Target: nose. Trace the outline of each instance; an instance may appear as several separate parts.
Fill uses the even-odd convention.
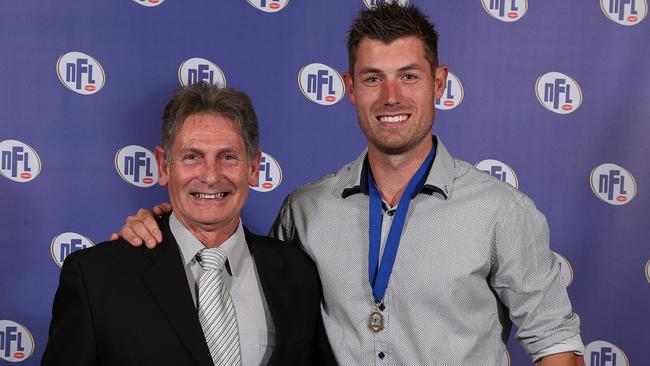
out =
[[[206,161],[202,165],[199,170],[199,180],[204,183],[208,185],[212,185],[218,182],[222,174],[221,167],[217,161],[211,161],[206,159]]]
[[[401,98],[401,92],[399,84],[398,86],[398,81],[391,80],[387,80],[383,85],[382,91],[383,95],[384,105],[393,105],[400,104]]]

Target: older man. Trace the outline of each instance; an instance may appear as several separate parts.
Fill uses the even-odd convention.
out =
[[[368,148],[357,159],[336,172],[292,192],[285,201],[272,229],[272,235],[301,246],[317,263],[324,293],[323,321],[338,361],[345,365],[500,365],[513,322],[518,326],[517,338],[537,365],[582,365],[579,319],[572,309],[560,276],[559,265],[549,248],[547,221],[526,195],[450,155],[439,137],[431,135],[434,113],[434,101],[443,95],[448,67],[438,63],[436,30],[418,8],[389,2],[361,12],[350,28],[348,43],[349,69],[344,78],[351,103],[356,107],[359,124],[368,141]],[[156,230],[143,210],[136,219],[130,219],[120,233],[137,243],[136,233],[152,245]]]
[[[160,184],[168,187],[173,213],[159,220],[163,242],[154,250],[135,248],[122,240],[104,243],[70,255],[64,264],[54,304],[48,344],[43,357],[43,365],[265,365],[313,365],[326,356],[316,354],[318,333],[321,329],[320,302],[320,286],[313,262],[298,249],[275,240],[250,234],[242,225],[239,214],[247,199],[249,185],[257,181],[260,155],[257,118],[247,95],[232,89],[198,84],[180,89],[167,104],[163,117],[162,146],[156,147]]]

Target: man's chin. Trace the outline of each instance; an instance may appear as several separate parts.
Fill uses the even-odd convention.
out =
[[[179,221],[185,225],[194,228],[198,229],[202,231],[212,231],[217,230],[221,227],[226,226],[233,220],[223,216],[223,212],[216,212],[211,214],[206,210],[202,210],[201,214],[194,215],[190,215],[183,217],[179,217]]]
[[[412,151],[417,150],[421,147],[427,144],[431,141],[431,134],[430,132],[426,134],[415,136],[383,136],[387,138],[381,140],[374,135],[373,138],[369,138],[369,144],[381,153],[388,156],[403,155]]]
[[[390,155],[388,156],[397,155],[402,155],[407,152],[413,149],[414,145],[413,143],[397,142],[391,143],[387,143],[375,141],[373,145],[378,151],[385,155]]]

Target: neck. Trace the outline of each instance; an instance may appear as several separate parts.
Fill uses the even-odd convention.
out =
[[[403,192],[411,179],[415,174],[431,150],[432,146],[432,139],[428,138],[428,143],[424,143],[409,151],[401,154],[386,154],[371,146],[368,149],[368,160],[377,187],[382,196],[383,200],[394,207],[399,201]]]

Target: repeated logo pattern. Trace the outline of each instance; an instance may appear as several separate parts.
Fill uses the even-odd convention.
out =
[[[93,246],[94,244],[91,240],[80,234],[72,232],[65,232],[54,237],[51,242],[50,248],[52,257],[55,263],[60,267],[63,265],[65,258],[73,252]]]
[[[76,51],[72,51],[61,56],[57,61],[57,72],[59,79],[64,86],[73,92],[84,95],[90,95],[99,92],[105,84],[105,76],[104,71],[100,63],[93,57],[84,53]]]
[[[218,85],[224,87],[226,86],[226,78],[221,68],[211,61],[198,57],[196,58],[191,58],[181,63],[178,69],[178,77],[179,81],[182,86],[188,86],[200,82],[204,82],[213,85]]]
[[[514,22],[520,20],[526,13],[528,9],[528,0],[481,0],[484,10],[494,18],[504,22]]]
[[[609,342],[600,340],[596,340],[586,345],[584,357],[586,366],[630,366],[628,358],[621,348]]]
[[[299,72],[298,77],[299,86],[305,97],[314,102],[323,105],[331,105],[336,103],[341,100],[345,92],[345,89],[342,77],[336,70],[329,66],[318,63],[313,63],[303,67]]]
[[[247,0],[249,4],[258,9],[264,12],[272,13],[277,12],[285,8],[288,4],[290,0]]]
[[[592,190],[597,197],[603,201],[612,205],[624,205],[628,203],[635,197],[637,188],[636,182],[633,175],[626,169],[618,165],[610,163],[605,163],[594,168],[591,173],[590,180]]]
[[[115,156],[115,167],[118,173],[123,180],[133,185],[140,187],[150,187],[158,182],[158,171],[155,156],[151,151],[141,146],[135,145],[129,145],[118,150]]]
[[[166,0],[132,0],[136,3],[143,6],[148,7],[155,7],[160,5]]]
[[[255,186],[251,186],[252,189],[259,192],[269,192],[277,188],[282,183],[282,169],[279,163],[270,155],[262,151],[259,173],[259,183]]]
[[[5,177],[13,181],[21,183],[29,182],[36,178],[40,173],[41,167],[41,163],[40,158],[36,151],[30,146],[20,141],[14,140],[5,140],[0,143],[0,174]]]
[[[151,97],[151,89],[156,89],[156,93],[164,93],[161,88],[174,83],[177,78],[180,85],[189,85],[199,82],[227,86],[226,75],[217,62],[232,66],[231,53],[238,57],[237,49],[223,48],[220,37],[239,37],[238,33],[211,33],[207,35],[194,34],[195,39],[190,52],[204,53],[206,59],[181,52],[169,53],[171,60],[165,60],[170,66],[164,74],[154,76],[164,81],[160,85],[128,84],[133,78],[114,64],[117,56],[95,39],[91,28],[80,29],[86,36],[88,42],[66,42],[76,37],[61,37],[63,46],[56,44],[34,51],[40,54],[46,54],[43,70],[50,78],[45,78],[35,69],[11,70],[4,76],[12,82],[7,84],[5,95],[9,113],[15,102],[12,98],[13,89],[35,86],[36,90],[33,94],[41,99],[21,101],[23,109],[35,108],[39,110],[44,106],[43,126],[48,125],[48,132],[39,131],[29,119],[18,121],[16,129],[12,120],[3,120],[0,124],[0,173],[6,179],[0,179],[0,185],[6,185],[0,191],[0,202],[12,202],[7,211],[13,211],[15,202],[25,202],[25,198],[40,188],[51,197],[63,196],[61,185],[80,182],[83,175],[94,175],[97,171],[83,171],[77,176],[68,176],[62,173],[61,162],[74,164],[72,156],[81,152],[69,150],[69,140],[91,135],[84,128],[100,130],[110,123],[119,124],[119,117],[107,123],[98,117],[107,112],[100,102],[119,94],[126,88],[142,88],[144,96]],[[522,97],[529,104],[516,102],[511,110],[512,100],[503,100],[503,108],[516,113],[523,126],[530,126],[531,135],[525,138],[543,138],[537,135],[540,121],[529,117],[527,113],[543,115],[551,123],[558,121],[576,121],[568,125],[586,130],[605,127],[588,124],[579,119],[608,103],[596,81],[602,76],[593,72],[583,72],[582,67],[589,71],[589,65],[578,58],[560,56],[541,60],[537,64],[526,61],[531,68],[515,69],[517,76],[524,76],[512,94]],[[562,174],[582,177],[582,182],[565,188],[573,194],[587,195],[584,206],[576,205],[578,210],[588,211],[592,207],[610,217],[621,218],[621,213],[636,212],[642,202],[642,192],[633,204],[625,206],[636,198],[638,189],[645,187],[643,166],[635,163],[641,154],[636,150],[625,151],[626,155],[620,156],[617,146],[610,146],[602,141],[588,141],[600,145],[603,159],[589,162],[587,166],[573,166],[567,170],[562,170]],[[280,100],[294,96],[305,105],[315,109],[314,103],[325,106],[332,106],[345,97],[345,88],[342,77],[335,68],[321,63],[308,63],[323,56],[306,48],[295,51],[295,62],[266,58],[256,61],[261,68],[280,75],[283,68],[291,75],[278,85],[278,92],[263,94],[267,99],[255,100],[258,112]],[[487,93],[500,93],[505,90],[499,86],[487,91],[478,87],[476,70],[484,71],[479,68],[471,69],[453,59],[449,66],[457,67],[458,74],[449,73],[445,92],[439,100],[433,101],[435,108],[441,111],[457,109],[436,120],[436,128],[444,123],[455,124],[454,133],[459,130],[463,133],[470,129],[463,125],[474,116],[470,113],[483,108],[481,97]],[[589,17],[589,31],[608,29],[618,50],[631,37],[647,28],[648,0],[601,0],[588,5],[593,11],[578,13],[580,17]],[[555,13],[543,14],[539,12],[548,6],[530,6],[526,0],[482,0],[469,3],[473,13],[477,14],[482,25],[499,31],[502,37],[507,32],[535,32],[529,25],[541,18],[552,22]],[[145,147],[148,143],[135,141],[135,145],[110,147],[106,156],[99,160],[109,162],[113,158],[116,171],[122,180],[117,179],[109,166],[109,177],[139,187],[151,187],[157,183],[158,175],[154,154]],[[274,27],[254,29],[250,32],[267,32],[287,37],[280,25],[292,16],[298,19],[305,16],[301,9],[307,3],[284,0],[238,0],[236,5],[248,16],[268,22]],[[35,342],[29,330],[20,324],[11,320],[0,320],[0,360],[11,362],[22,362],[34,354]],[[48,256],[42,255],[48,245],[52,259],[57,266],[61,266],[66,257],[72,253],[94,245],[92,241],[83,235],[75,232],[62,232],[49,241],[54,233],[48,232],[44,240],[31,238],[25,240],[41,247],[33,252],[49,261]],[[284,195],[287,191],[275,189],[282,184],[301,182],[306,180],[294,179],[302,174],[301,168],[284,171],[276,159],[267,153],[261,154],[259,182],[250,189],[272,195]],[[605,341],[595,341],[588,345],[585,360],[589,366],[627,366],[630,362],[621,347]],[[133,0],[127,3],[143,25],[148,25],[152,18],[178,7],[179,1],[153,0]],[[498,160],[488,159],[475,164],[477,168],[517,188],[520,186],[517,174],[510,166]],[[640,121],[617,120],[618,112],[602,117],[611,128],[603,135],[634,133],[627,124]],[[565,286],[571,286],[574,278],[574,269],[571,263],[562,255],[555,253]],[[441,62],[450,54],[445,43],[454,38],[450,33],[461,31],[462,27],[447,27],[443,20],[441,24]],[[343,38],[345,30],[336,24],[337,20],[330,18],[326,24],[314,24],[314,28],[321,27],[320,31],[327,31],[334,38]],[[633,270],[636,276],[644,276],[650,285],[650,259],[642,265],[637,262]],[[230,66],[226,71],[233,80],[246,80],[246,71]],[[636,95],[628,99],[630,103],[621,104],[622,115],[629,108],[640,108]],[[79,135],[73,134],[68,141],[66,135],[43,135],[52,131],[68,131],[73,128],[79,131]],[[29,231],[36,225],[31,218],[14,215]],[[572,42],[571,34],[567,33],[567,43],[558,47],[577,50],[581,45]],[[587,279],[591,274],[585,270],[590,266],[581,265],[574,268],[585,272],[575,273],[580,279]],[[85,125],[73,123],[66,119],[67,115],[79,113]],[[364,0],[362,6],[371,8],[388,0]],[[446,141],[456,153],[458,142],[453,141],[446,132],[441,132]],[[268,114],[261,123],[267,129],[276,127],[277,120],[268,120]],[[526,179],[537,179],[548,176],[549,172],[543,171],[536,177],[530,177],[530,168],[526,166]],[[54,95],[55,103],[40,103],[43,96],[39,91],[47,91],[46,98]],[[229,7],[220,5],[207,15],[230,16],[219,12]],[[327,55],[328,63],[341,62],[343,55]],[[128,64],[141,59],[130,58],[131,54],[124,54],[120,62]],[[521,37],[528,43],[545,51],[543,44],[534,44],[538,40]],[[115,108],[130,111],[140,106],[116,104]],[[295,88],[295,74],[298,69],[298,82],[301,93],[308,99],[302,99]],[[556,123],[557,136],[566,132],[564,123]],[[511,365],[510,355],[506,350],[501,366]],[[253,95],[256,91],[255,84],[243,86],[244,90]],[[486,114],[484,124],[496,123],[495,116]],[[631,347],[638,347],[638,343],[621,344],[634,356]],[[506,45],[511,50],[517,51],[520,44],[511,42]],[[130,65],[145,73],[152,72],[142,65]],[[432,21],[440,21],[441,14],[430,13]],[[344,103],[328,110],[337,110],[351,107]],[[26,320],[15,319],[35,329],[36,325]],[[646,44],[640,44],[635,51],[641,55]],[[590,168],[589,186],[594,196],[588,192],[586,178]],[[259,55],[273,54],[262,46]],[[558,117],[557,114],[570,114],[581,109],[569,118]],[[632,91],[623,88],[619,93],[633,95]],[[625,70],[613,69],[609,72],[625,74]],[[16,90],[16,96],[24,97],[25,93],[21,90]],[[65,116],[57,115],[56,109],[65,110]],[[305,126],[311,122],[311,116],[304,117]],[[556,147],[551,140],[547,147],[550,151]],[[126,190],[134,190],[122,183],[116,183]],[[13,51],[8,50],[5,59],[11,59]],[[415,5],[422,7],[430,6],[425,1]],[[36,206],[42,202],[30,202],[25,206]],[[601,45],[605,48],[610,46],[605,38]],[[582,286],[585,281],[576,281],[573,286]],[[11,71],[22,76],[13,80]],[[289,159],[290,155],[283,151],[282,159]],[[455,17],[468,15],[455,13],[447,16]],[[57,270],[51,263],[47,263],[50,270]],[[164,61],[152,57],[148,62]],[[469,97],[465,99],[465,88],[469,89]],[[37,200],[45,196],[36,191]],[[633,360],[642,365],[648,360]],[[574,243],[578,245],[587,246],[594,243]],[[289,96],[286,95],[285,85],[289,85]],[[400,4],[409,4],[408,0],[399,0]],[[154,97],[142,103],[156,102]],[[615,161],[622,159],[617,163],[602,163],[610,160]],[[250,41],[253,37],[245,36],[242,40]],[[302,37],[307,39],[305,45],[312,41],[311,37]],[[35,74],[40,77],[35,81],[30,76]],[[260,79],[254,81],[262,84],[268,81]],[[621,83],[628,82],[634,78],[622,79]],[[551,224],[552,230],[557,230],[558,225]],[[496,52],[487,57],[499,57]],[[50,209],[65,210],[64,206]],[[534,96],[531,89],[535,79]],[[167,5],[156,9],[150,9],[163,4]],[[105,141],[111,141],[112,136],[108,135]],[[18,243],[7,242],[7,247]],[[263,138],[267,138],[269,132],[264,132]],[[643,79],[638,77],[639,84],[643,84]],[[593,7],[600,6],[602,13]],[[312,31],[301,27],[300,31]],[[133,123],[148,123],[138,120]],[[581,151],[576,147],[576,156]],[[532,184],[523,184],[529,189]],[[315,164],[310,160],[304,164]],[[544,67],[541,61],[548,62]],[[179,33],[185,30],[179,27]],[[232,17],[238,20],[243,17]],[[338,48],[344,53],[343,47]],[[84,98],[77,95],[89,96]]]
[[[441,110],[448,110],[453,109],[460,105],[463,100],[464,96],[464,89],[462,84],[459,78],[453,73],[449,72],[447,77],[445,90],[443,96],[435,101],[435,108]]]
[[[35,348],[33,336],[27,328],[22,325],[11,320],[0,320],[0,359],[11,362],[20,362],[25,360],[33,354]]]
[[[601,8],[604,14],[611,20],[621,25],[628,26],[633,26],[638,24],[647,17],[648,9],[648,5],[647,0],[600,0]]]
[[[573,269],[569,261],[563,256],[555,252],[554,254],[560,266],[561,276],[562,276],[563,282],[566,287],[570,286],[573,281]]]
[[[569,76],[558,72],[549,72],[540,76],[536,82],[535,89],[538,100],[547,110],[560,114],[568,114],[573,112],[579,108],[582,103],[582,92],[577,82]]]
[[[515,172],[511,167],[504,163],[500,161],[493,159],[487,159],[475,164],[476,168],[485,172],[504,182],[505,182],[516,188],[519,188],[519,182],[517,176]]]

